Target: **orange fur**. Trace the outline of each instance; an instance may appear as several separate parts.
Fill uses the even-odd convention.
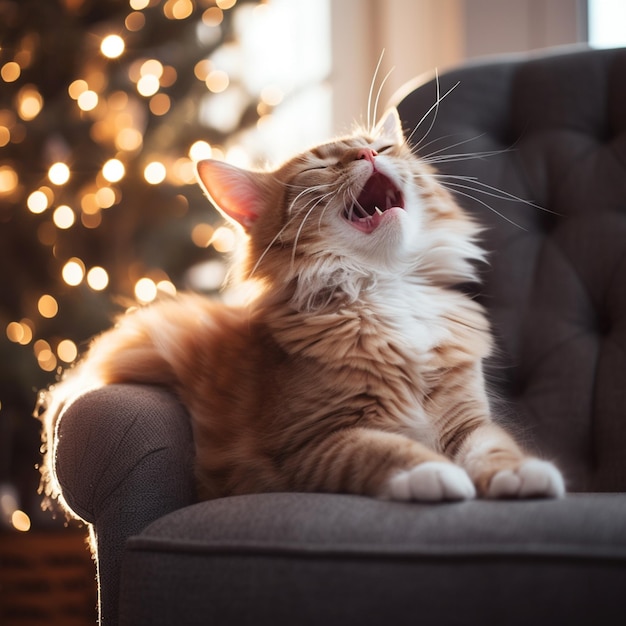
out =
[[[492,349],[488,323],[480,306],[452,287],[475,276],[472,263],[484,257],[474,241],[479,230],[438,183],[430,169],[411,153],[387,120],[380,131],[363,132],[325,144],[292,159],[275,172],[247,172],[213,161],[199,163],[199,176],[208,195],[229,219],[238,221],[248,233],[248,250],[239,270],[242,277],[263,286],[255,300],[239,308],[186,293],[122,315],[115,327],[94,340],[85,358],[46,394],[45,436],[50,443],[57,418],[74,395],[73,389],[125,382],[165,385],[178,394],[191,415],[196,449],[196,466],[200,497],[207,498],[244,493],[283,490],[344,492],[400,499],[439,500],[472,497],[474,488],[483,496],[562,495],[562,480],[554,466],[529,458],[491,418],[481,365]],[[56,492],[51,449],[46,464],[49,493]]]

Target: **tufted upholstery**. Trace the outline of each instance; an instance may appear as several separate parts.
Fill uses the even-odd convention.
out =
[[[512,421],[523,426],[534,447],[540,447],[563,467],[571,490],[626,491],[626,50],[584,51],[521,62],[512,61],[488,68],[478,65],[447,74],[439,80],[442,95],[460,81],[458,87],[440,104],[435,123],[418,152],[437,161],[447,154],[496,153],[491,156],[435,163],[460,201],[488,228],[484,240],[492,255],[480,297],[489,310],[501,350],[490,370],[492,383],[499,396],[507,399]],[[437,97],[433,83],[408,95],[398,106],[407,128],[413,129]],[[525,199],[533,205],[509,201],[509,194]],[[458,177],[476,177],[481,183],[468,182]],[[420,130],[413,136],[419,144]]]
[[[189,420],[180,404],[163,389],[116,385],[82,395],[63,415],[58,427],[56,469],[66,502],[90,525],[97,544],[102,624],[142,626],[211,624],[263,626],[358,624],[503,624],[524,626],[528,623],[581,625],[622,623],[626,574],[626,493],[574,493],[561,500],[466,502],[443,505],[409,504],[330,494],[262,494],[194,503]],[[525,438],[563,466],[571,491],[626,491],[626,50],[579,52],[469,66],[441,77],[441,94],[460,81],[459,85],[440,105],[433,125],[428,118],[413,135],[420,151],[435,164],[464,205],[486,226],[484,241],[492,256],[478,297],[487,305],[500,347],[489,368],[497,409]],[[402,120],[412,130],[436,99],[435,83],[417,86],[398,104]],[[510,201],[512,195],[527,199],[532,205]]]

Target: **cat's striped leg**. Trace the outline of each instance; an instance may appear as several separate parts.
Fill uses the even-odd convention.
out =
[[[401,435],[361,427],[344,429],[304,448],[290,461],[293,465],[293,488],[316,491],[352,493],[404,501],[437,501],[469,499],[475,497],[475,488],[467,473],[444,456],[437,453],[420,443]]]
[[[564,479],[558,469],[550,462],[526,455],[508,433],[494,423],[486,421],[473,428],[465,437],[453,457],[458,464],[465,468],[477,487],[480,496],[491,498],[563,497],[565,491]]]

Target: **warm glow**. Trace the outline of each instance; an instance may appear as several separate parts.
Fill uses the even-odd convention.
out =
[[[71,227],[75,222],[75,215],[73,210],[69,206],[65,205],[61,205],[56,208],[53,215],[53,219],[55,226],[61,229],[67,229]]]
[[[3,147],[8,144],[11,138],[11,133],[9,129],[5,126],[0,125],[0,147]]]
[[[76,344],[72,341],[68,339],[60,341],[57,347],[57,354],[59,358],[66,363],[71,363],[75,360],[78,355],[78,350]]]
[[[95,197],[98,207],[104,209],[109,208],[115,204],[116,197],[114,190],[109,187],[102,187],[95,193]]]
[[[170,97],[166,94],[158,93],[150,99],[149,106],[151,112],[155,115],[159,116],[164,115],[169,111],[171,106],[171,102]]]
[[[137,90],[139,94],[145,97],[149,97],[157,93],[160,87],[159,80],[157,76],[151,74],[147,74],[139,79],[137,83]]]
[[[276,106],[281,103],[284,97],[283,91],[279,88],[271,85],[266,87],[262,90],[260,95],[262,102],[269,106]]]
[[[85,270],[83,262],[77,258],[71,258],[64,266],[62,270],[62,276],[64,281],[71,286],[78,286],[82,281],[85,274]]]
[[[32,321],[25,318],[20,322],[10,322],[7,326],[6,331],[7,337],[10,341],[24,345],[28,345],[33,337],[33,326]]]
[[[57,365],[57,361],[56,357],[53,353],[49,343],[43,339],[39,339],[35,343],[33,347],[35,355],[37,359],[40,368],[45,371],[53,371]]]
[[[87,282],[90,288],[96,291],[102,291],[108,286],[109,280],[108,274],[104,268],[97,266],[90,269],[87,275]]]
[[[196,63],[194,67],[194,75],[200,80],[204,82],[207,78],[209,74],[212,69],[212,63],[207,58]]]
[[[0,194],[7,194],[11,193],[15,190],[17,186],[19,181],[18,176],[15,170],[10,165],[4,165],[0,167]]]
[[[55,298],[48,294],[44,294],[39,298],[38,303],[38,310],[41,316],[48,319],[52,318],[56,316],[58,312],[58,304]]]
[[[28,197],[27,202],[27,206],[29,210],[33,213],[38,214],[42,213],[48,208],[49,204],[48,198],[44,192],[40,190],[38,190],[31,193]]]
[[[221,70],[214,70],[210,72],[205,81],[208,89],[214,93],[220,93],[227,89],[229,85],[229,78],[227,73]]]
[[[155,185],[161,183],[165,179],[166,173],[166,169],[162,162],[155,161],[150,163],[145,167],[144,172],[144,177],[147,182]]]
[[[35,118],[40,112],[43,106],[43,98],[37,89],[32,85],[26,85],[18,92],[17,99],[17,110],[19,117],[25,121],[29,121]]]
[[[184,184],[193,184],[196,182],[194,162],[188,158],[182,157],[174,162],[172,170],[174,177]]]
[[[77,99],[77,103],[80,109],[87,112],[93,110],[98,104],[98,97],[97,93],[91,90],[86,90],[79,95]]]
[[[209,224],[204,223],[200,223],[195,226],[192,231],[191,236],[193,243],[197,246],[202,248],[206,248],[212,243],[212,239],[215,231],[213,227]]]
[[[125,24],[127,30],[131,32],[135,32],[141,30],[145,25],[145,18],[144,14],[137,11],[131,13],[126,17]]]
[[[124,52],[125,44],[123,39],[117,35],[108,35],[101,42],[101,53],[108,58],[118,58]]]
[[[158,291],[172,296],[176,295],[177,291],[175,285],[171,281],[167,280],[161,280],[156,285]]]
[[[130,0],[129,4],[131,8],[137,11],[147,8],[150,3],[150,0]]]
[[[30,530],[31,526],[31,522],[29,516],[24,512],[18,509],[12,513],[11,522],[14,528],[18,531],[22,532],[26,532]]]
[[[155,76],[158,80],[163,74],[163,66],[161,62],[156,59],[149,59],[142,64],[140,68],[140,73],[141,77],[150,75]]]
[[[11,61],[2,66],[0,70],[0,75],[5,82],[14,82],[20,77],[21,73],[21,69],[18,63]]]
[[[16,343],[20,343],[24,335],[24,331],[22,325],[17,322],[10,322],[6,328],[6,334],[8,339],[12,342]]]
[[[138,300],[143,303],[147,303],[153,301],[157,295],[157,287],[154,281],[148,278],[142,278],[136,282],[134,291],[137,299]]]
[[[51,182],[56,185],[62,185],[68,182],[70,175],[70,169],[66,164],[61,162],[57,162],[52,165],[49,169],[48,173],[48,177]]]
[[[237,0],[216,0],[216,4],[220,9],[225,10],[231,9],[236,4]]]
[[[115,138],[115,144],[118,149],[126,151],[133,151],[141,147],[143,140],[142,134],[137,130],[133,128],[124,128],[118,132]],[[158,95],[153,98],[153,100],[158,97]]]
[[[211,241],[212,244],[216,251],[223,253],[231,252],[235,246],[236,236],[233,230],[228,227],[223,226],[216,229]]]
[[[198,161],[211,158],[212,154],[212,149],[209,143],[202,140],[200,140],[193,143],[190,148],[188,153],[190,158],[194,161]]]
[[[87,82],[81,79],[79,79],[72,82],[68,88],[68,92],[71,98],[78,101],[79,96],[84,92],[88,90],[88,86]]]
[[[102,174],[107,181],[113,183],[118,182],[124,177],[125,173],[125,166],[120,160],[116,159],[109,159],[104,165],[102,169]]]
[[[163,14],[169,19],[173,19],[180,20],[188,18],[193,12],[194,7],[192,0],[167,0],[163,7]]]
[[[80,204],[84,215],[94,215],[99,214],[100,210],[95,193],[85,193],[81,198]]]
[[[202,20],[205,25],[210,27],[214,27],[219,26],[223,20],[223,13],[221,9],[217,7],[211,7],[204,12],[202,16]]]

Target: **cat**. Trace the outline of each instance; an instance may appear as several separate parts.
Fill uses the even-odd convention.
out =
[[[180,294],[122,315],[113,328],[94,339],[85,357],[45,394],[44,437],[49,447],[44,473],[48,493],[58,495],[53,468],[53,431],[65,405],[89,388],[118,383],[163,385],[177,394],[190,414],[195,445],[198,494],[201,499],[256,492],[285,491],[350,493],[398,501],[457,501],[475,498],[561,497],[566,492],[562,475],[552,463],[530,455],[492,418],[482,365],[493,349],[490,328],[483,308],[455,286],[477,279],[475,266],[486,258],[477,241],[481,229],[438,182],[433,169],[411,151],[394,108],[375,126],[309,149],[272,171],[248,171],[213,159],[197,163],[198,180],[215,207],[247,234],[246,252],[237,264],[240,277],[258,288],[253,300],[239,307],[192,294]]]

